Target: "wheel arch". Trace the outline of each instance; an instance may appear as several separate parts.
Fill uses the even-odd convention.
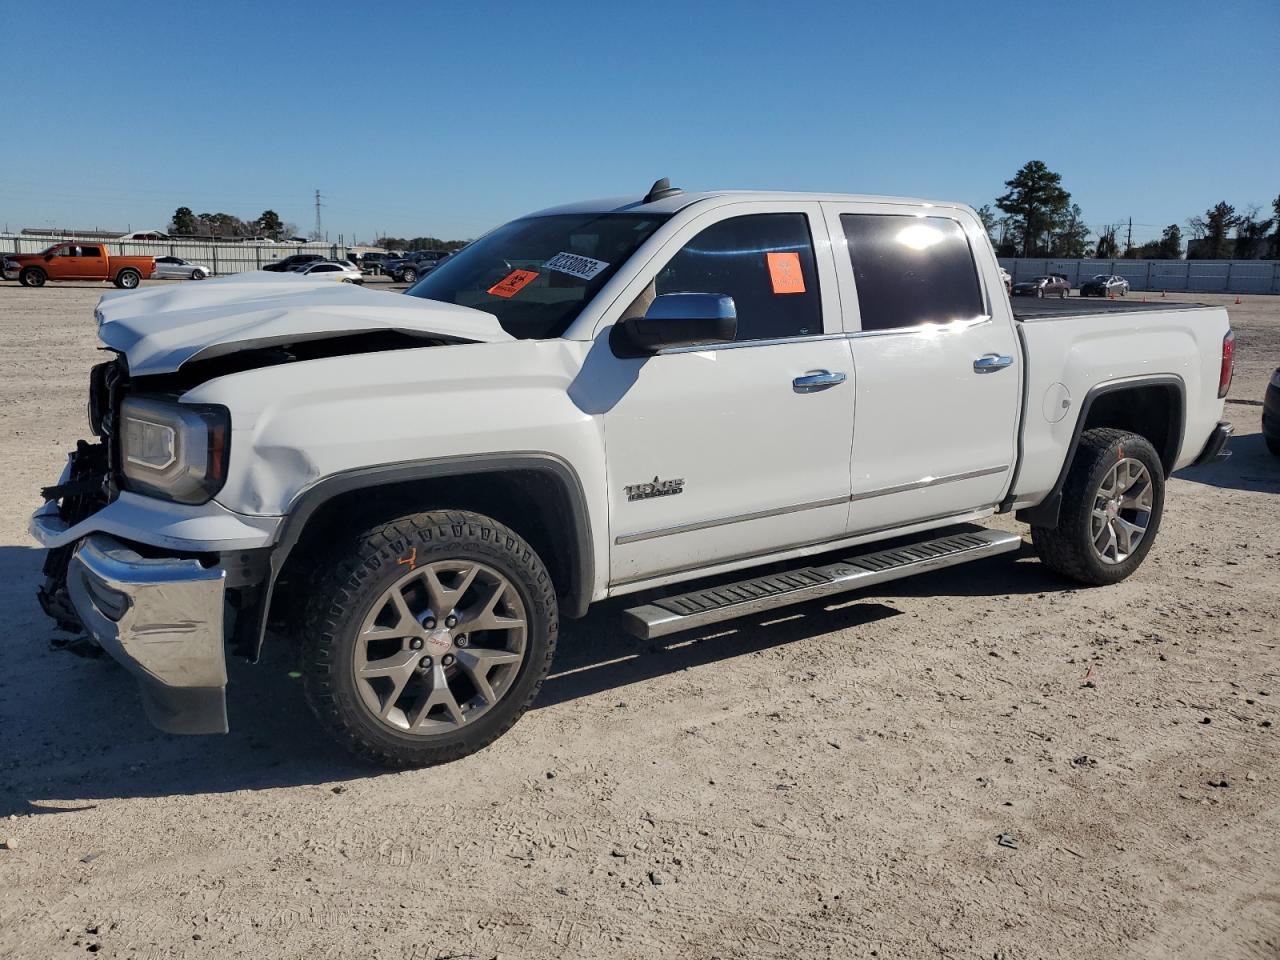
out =
[[[305,489],[292,503],[271,554],[267,575],[256,612],[243,631],[237,631],[239,651],[254,661],[259,657],[273,605],[290,601],[276,590],[278,584],[335,536],[391,516],[432,509],[468,509],[488,514],[524,537],[548,565],[565,617],[582,617],[586,611],[593,591],[594,563],[590,518],[583,486],[571,464],[554,454],[533,452],[459,457],[361,468],[329,476]]]
[[[1062,503],[1062,492],[1085,430],[1096,427],[1111,427],[1129,430],[1147,438],[1159,454],[1166,476],[1173,471],[1182,445],[1186,416],[1185,384],[1181,377],[1170,374],[1136,378],[1100,384],[1092,388],[1085,397],[1076,420],[1066,456],[1053,488],[1040,504],[1017,511],[1016,518],[1025,523],[1043,527],[1056,527]]]

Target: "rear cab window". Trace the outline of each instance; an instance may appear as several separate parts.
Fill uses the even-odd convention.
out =
[[[840,217],[853,270],[863,331],[902,329],[976,319],[987,313],[971,246],[960,223],[947,217],[888,214],[842,213]]]

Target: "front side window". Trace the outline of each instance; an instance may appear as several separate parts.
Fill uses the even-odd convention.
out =
[[[408,290],[407,295],[470,307],[493,314],[506,332],[519,339],[547,339],[561,336],[604,285],[668,217],[664,215],[617,213],[552,214],[516,220],[496,229],[443,261]]]
[[[973,319],[986,313],[971,248],[960,224],[950,218],[870,214],[842,214],[840,219],[846,236],[855,279],[863,330],[880,330]]]
[[[737,341],[762,340],[821,334],[824,329],[813,248],[806,215],[801,213],[749,214],[724,220],[705,229],[685,245],[658,274],[649,292],[653,295],[687,292],[726,294],[734,299],[738,321]]]

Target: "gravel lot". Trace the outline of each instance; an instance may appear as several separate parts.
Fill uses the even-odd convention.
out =
[[[1045,572],[1028,550],[831,603],[817,603],[653,645],[621,635],[609,604],[564,630],[559,659],[538,706],[488,751],[444,768],[389,774],[352,763],[314,732],[283,643],[256,667],[233,664],[229,737],[177,739],[148,726],[129,677],[112,663],[56,651],[33,596],[41,556],[26,533],[27,517],[85,426],[86,373],[96,358],[92,308],[104,287],[86,284],[31,290],[0,283],[2,500],[0,518],[0,840],[0,957],[313,958],[716,957],[1057,958],[1280,957],[1280,462],[1261,445],[1258,402],[1280,355],[1280,298],[1252,297],[1230,310],[1238,335],[1238,372],[1226,412],[1239,432],[1227,464],[1185,471],[1171,482],[1161,539],[1139,575],[1112,589],[1079,590]]]

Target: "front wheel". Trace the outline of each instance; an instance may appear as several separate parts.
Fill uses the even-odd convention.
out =
[[[415,283],[417,279],[417,272],[412,269],[407,269],[403,271],[402,277],[402,281],[409,284]]]
[[[514,531],[481,514],[449,511],[415,514],[369,529],[340,550],[338,559],[313,588],[303,647],[303,680],[310,705],[323,726],[354,753],[391,767],[423,766],[455,760],[482,749],[509,729],[531,705],[551,664],[558,630],[558,609],[551,578],[539,556]]]
[[[1068,291],[1063,289],[1060,293],[1060,299],[1066,299],[1068,295]]]
[[[192,272],[191,279],[196,280],[201,280],[206,279],[208,275],[207,272],[201,269],[197,269]]]
[[[123,289],[134,289],[139,285],[141,278],[140,273],[136,270],[129,268],[119,271],[114,282],[117,287]]]
[[[1052,528],[1032,526],[1033,545],[1042,562],[1061,575],[1091,585],[1113,584],[1127,578],[1140,566],[1156,537],[1162,516],[1166,481],[1160,459],[1150,442],[1136,434],[1112,428],[1094,428],[1083,433],[1064,486],[1058,525]]]
[[[41,287],[45,284],[47,277],[46,273],[39,267],[28,267],[21,271],[19,277],[19,281],[21,285],[31,287]]]

